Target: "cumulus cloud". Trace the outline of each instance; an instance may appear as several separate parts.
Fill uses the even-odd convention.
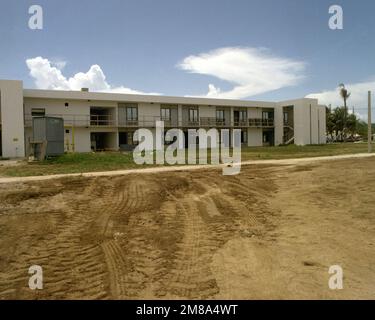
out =
[[[192,55],[185,58],[178,66],[181,69],[191,73],[213,76],[219,79],[233,84],[233,88],[227,91],[223,91],[212,83],[208,85],[209,90],[205,96],[215,98],[241,99],[286,87],[299,84],[304,77],[303,72],[305,68],[305,63],[303,62],[277,56],[271,55],[267,49],[260,48],[226,47],[197,55]]]
[[[350,112],[353,106],[357,115],[359,115],[362,119],[367,120],[367,103],[368,90],[375,92],[375,79],[374,81],[360,82],[362,83],[345,84],[346,89],[351,93],[351,95],[347,102],[348,107]],[[330,90],[323,91],[319,93],[313,93],[306,96],[308,98],[313,98],[318,99],[319,103],[326,105],[331,105],[333,108],[339,106],[343,106],[343,101],[339,93],[339,88],[337,88]]]
[[[133,94],[153,94],[157,95],[159,93],[145,93],[141,91],[131,89],[123,86],[115,87],[109,84],[104,73],[99,65],[92,65],[87,72],[80,72],[69,78],[65,77],[62,72],[62,68],[66,65],[61,60],[57,63],[52,62],[45,58],[38,56],[40,57],[31,58],[26,60],[26,64],[30,71],[30,75],[34,78],[36,87],[40,89],[63,90],[79,90],[84,87],[86,87],[95,92],[107,92]]]

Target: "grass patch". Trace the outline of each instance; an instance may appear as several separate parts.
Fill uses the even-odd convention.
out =
[[[158,166],[156,165],[138,165],[134,163],[132,152],[104,152],[102,153],[84,153],[66,154],[40,162],[29,163],[25,162],[15,166],[0,166],[0,176],[31,176],[57,174],[106,171],[147,167]],[[367,144],[363,143],[344,143],[340,144],[315,145],[303,146],[297,146],[293,145],[274,147],[246,147],[242,149],[242,161],[251,160],[300,158],[309,157],[328,156],[348,154],[363,153],[367,153]]]
[[[242,160],[244,161],[248,160],[271,159],[284,159],[295,158],[314,157],[327,156],[362,153],[367,153],[367,144],[363,143],[338,143],[336,144],[317,145],[299,146],[294,145],[273,147],[247,147],[242,149]],[[372,148],[375,149],[375,144]]]

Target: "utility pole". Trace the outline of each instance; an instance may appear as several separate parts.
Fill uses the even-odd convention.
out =
[[[372,151],[372,144],[371,146],[372,138],[372,130],[371,105],[371,91],[368,91],[368,153],[371,153]]]

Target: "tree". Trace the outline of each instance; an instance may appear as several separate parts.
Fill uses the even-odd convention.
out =
[[[347,137],[349,135],[353,137],[357,134],[363,135],[362,129],[361,122],[354,113],[347,116],[346,123],[346,127],[344,126],[345,116],[345,107],[336,107],[333,111],[330,105],[330,107],[326,109],[326,115],[327,133],[331,138],[333,140],[340,141],[344,141]]]
[[[335,123],[333,114],[332,109],[330,104],[329,107],[326,107],[326,125],[327,133],[330,137],[332,141],[333,140],[333,136],[335,132]]]
[[[340,85],[339,83],[340,95],[343,99],[344,103],[344,113],[343,126],[344,136],[345,134],[346,136],[347,122],[347,113],[348,115],[347,108],[347,99],[350,97],[351,93],[350,94],[343,83],[341,83]],[[345,140],[345,136],[344,137]]]
[[[338,107],[333,110],[333,115],[334,129],[336,137],[340,139],[338,140],[343,140],[344,127],[345,115],[345,109],[342,107]]]

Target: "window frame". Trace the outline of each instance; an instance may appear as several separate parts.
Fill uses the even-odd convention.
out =
[[[198,109],[193,108],[189,108],[189,122],[198,122],[199,120],[199,116]]]
[[[225,111],[221,109],[217,110],[216,111],[216,121],[220,121],[224,122],[225,120]],[[222,115],[223,116],[218,116],[218,115]]]
[[[31,111],[31,116],[34,117],[42,117],[46,116],[46,109],[44,108],[32,108]]]
[[[138,121],[138,108],[135,106],[127,106],[126,109],[126,120],[129,121]],[[129,113],[130,110],[130,114]],[[130,117],[128,116],[130,115]]]
[[[164,121],[171,121],[171,108],[166,107],[162,107],[161,110],[161,120]],[[168,111],[168,116],[166,115],[166,111]]]

